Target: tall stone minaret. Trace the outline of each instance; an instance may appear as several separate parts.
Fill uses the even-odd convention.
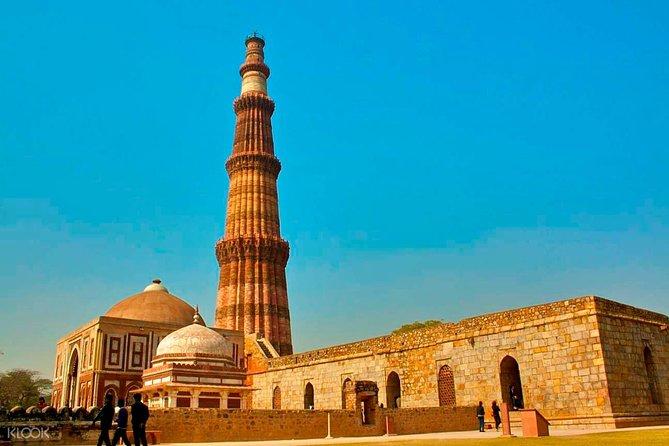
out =
[[[225,165],[230,179],[225,232],[224,237],[216,243],[216,254],[220,269],[215,322],[217,327],[259,334],[268,339],[280,355],[292,354],[292,344],[285,271],[289,253],[288,243],[281,238],[278,207],[277,178],[282,165],[274,154],[271,120],[275,105],[267,93],[267,81],[270,71],[264,60],[264,40],[254,33],[246,39],[246,60],[239,70],[242,78],[241,95],[232,103],[237,117],[232,154]]]

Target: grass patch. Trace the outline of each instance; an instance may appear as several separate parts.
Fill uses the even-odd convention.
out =
[[[573,436],[533,438],[519,438],[471,439],[416,440],[376,442],[372,443],[345,443],[349,446],[431,446],[524,446],[529,445],[552,446],[627,446],[636,444],[646,446],[669,446],[669,429],[651,429],[649,430],[642,430],[602,433]]]

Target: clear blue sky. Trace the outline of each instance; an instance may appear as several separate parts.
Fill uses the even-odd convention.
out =
[[[106,310],[116,301],[143,288],[153,277],[161,277],[172,292],[201,307],[206,320],[212,320],[218,272],[212,245],[223,232],[228,179],[223,165],[230,152],[234,120],[231,103],[239,91],[244,36],[255,29],[266,35],[271,94],[278,105],[273,123],[277,154],[284,166],[279,180],[283,236],[291,243],[288,279],[295,348],[299,351],[383,334],[406,322],[431,318],[447,320],[585,294],[596,294],[662,312],[669,313],[669,111],[669,11],[667,2],[387,2],[279,2],[115,2],[106,6],[84,2],[4,2],[0,8],[0,347],[0,370],[24,365],[51,374],[56,339]]]

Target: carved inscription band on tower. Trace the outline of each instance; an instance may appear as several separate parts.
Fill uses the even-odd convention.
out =
[[[280,355],[292,354],[292,344],[285,271],[289,253],[288,243],[281,238],[278,205],[277,180],[281,165],[274,153],[271,119],[275,104],[267,94],[267,79],[271,73],[264,61],[264,40],[254,34],[246,39],[246,59],[240,70],[242,81],[241,95],[234,101],[233,106],[237,117],[232,154],[225,164],[230,180],[224,237],[216,243],[216,254],[220,269],[215,322],[217,327],[244,331],[246,333],[258,333],[270,341]]]

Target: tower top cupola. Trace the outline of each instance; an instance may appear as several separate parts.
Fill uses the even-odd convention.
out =
[[[245,42],[246,48],[246,52],[245,61],[240,68],[240,74],[242,77],[242,86],[241,93],[254,92],[267,95],[267,80],[270,74],[269,68],[264,62],[264,51],[265,41],[256,31],[246,38]]]

